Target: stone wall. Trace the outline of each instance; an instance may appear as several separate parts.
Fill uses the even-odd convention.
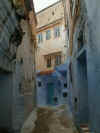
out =
[[[1,0],[0,3],[0,54],[0,86],[1,90],[0,99],[0,106],[2,109],[0,112],[0,128],[0,132],[4,132],[1,129],[7,129],[8,132],[18,132],[21,128],[25,118],[24,117],[24,112],[28,107],[25,108],[25,103],[24,101],[28,99],[24,99],[24,91],[26,90],[30,91],[31,89],[31,96],[32,94],[32,87],[34,87],[34,83],[33,86],[29,85],[29,87],[23,89],[23,81],[30,81],[34,82],[35,77],[34,74],[34,53],[33,54],[34,49],[34,45],[36,46],[35,32],[35,28],[36,20],[35,15],[36,14],[30,15],[34,17],[30,20],[30,16],[27,15],[28,11],[27,12],[23,10],[24,8],[23,1],[18,2],[20,1],[6,0]],[[31,28],[30,24],[35,27],[34,28],[31,32]],[[31,13],[34,12],[34,9],[32,6],[33,10],[29,12]],[[23,22],[26,22],[24,26]],[[16,60],[16,54],[18,58]],[[28,18],[29,22],[27,24]],[[25,31],[25,37],[24,35],[23,37],[24,33]],[[34,42],[32,45],[32,41]],[[32,98],[30,101],[32,102]],[[25,19],[27,20],[22,20]],[[22,23],[19,22],[21,21]]]
[[[21,98],[19,94],[18,96],[17,90],[18,92],[18,84],[20,83],[16,82],[19,80],[15,80],[17,75],[16,74],[16,61],[15,63],[16,57],[16,52],[17,48],[20,44],[22,36],[21,31],[19,24],[19,22],[16,15],[15,10],[11,3],[11,1],[5,0],[1,0],[0,3],[0,87],[1,91],[0,96],[0,106],[1,110],[0,113],[0,132],[2,132],[1,129],[8,129],[6,130],[10,132],[13,130],[19,130],[19,123],[21,127],[21,121],[19,121],[23,119],[17,118],[19,117],[18,115],[23,109],[22,110],[17,108],[16,104],[19,104],[20,106],[21,102],[18,103],[18,99],[15,103],[16,95],[20,98],[19,99]],[[16,119],[21,119],[20,120],[18,120],[16,121]],[[15,120],[16,122],[15,124]],[[14,106],[16,107],[13,107]]]
[[[12,8],[11,3],[7,0],[8,1],[2,0],[1,0],[0,4],[0,8],[1,12],[0,13],[0,59],[1,57],[0,62],[0,68],[1,68],[7,71],[13,71],[13,69],[14,65],[12,61],[13,57],[11,53],[10,48],[11,45],[10,40],[16,29],[18,25],[18,22],[16,18],[14,10],[12,10]],[[16,50],[16,45],[14,44],[13,45],[13,46]],[[14,55],[16,52],[15,50]]]
[[[24,97],[24,107],[25,105],[24,111],[24,115],[25,119],[32,110],[33,108],[33,104],[36,102],[32,100],[35,98],[32,98],[32,94],[34,87],[34,66],[35,68],[34,63],[34,52],[33,54],[34,48],[34,42],[31,42],[31,33],[29,29],[29,25],[27,21],[28,20],[22,20],[21,23],[22,28],[25,34],[24,34],[22,42],[18,49],[17,53],[17,57],[18,63],[21,63],[22,64],[21,68],[22,66],[22,73],[21,71],[22,78],[21,85],[23,90],[22,90]]]

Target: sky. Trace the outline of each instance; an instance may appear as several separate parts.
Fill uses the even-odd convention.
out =
[[[56,2],[60,0],[33,0],[34,1],[35,9],[36,13],[37,12],[49,6],[50,5],[51,5]]]

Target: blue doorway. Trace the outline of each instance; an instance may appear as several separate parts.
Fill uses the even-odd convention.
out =
[[[48,83],[47,86],[47,104],[49,105],[53,105],[54,103],[53,99],[54,97],[54,84],[52,83]]]

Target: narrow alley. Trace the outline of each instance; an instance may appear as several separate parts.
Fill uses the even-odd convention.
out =
[[[62,106],[52,107],[54,106],[44,107],[40,107],[38,108],[34,111],[32,113],[22,129],[21,133],[78,133],[78,132],[74,124],[72,116],[70,112],[69,111],[69,110],[66,105],[60,105]]]
[[[30,0],[0,0],[0,133],[100,133],[100,61],[100,0]]]

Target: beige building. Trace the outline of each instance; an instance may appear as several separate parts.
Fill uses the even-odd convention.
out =
[[[55,69],[53,68],[57,65],[63,64],[64,63],[66,59],[66,55],[67,47],[68,47],[66,41],[67,39],[65,27],[64,10],[63,2],[61,1],[59,1],[37,13],[37,19],[38,23],[37,30],[37,36],[38,46],[36,58],[36,65],[37,71],[42,71]]]
[[[34,5],[33,6],[30,2],[22,0],[21,5],[22,3],[22,7],[24,7],[24,12],[25,18],[23,19],[21,19],[20,25],[23,32],[24,33],[23,38],[21,44],[18,48],[17,53],[17,63],[21,68],[19,75],[21,75],[20,84],[20,89],[21,93],[24,97],[24,118],[26,119],[35,106],[36,104],[36,97],[35,99],[36,94],[35,89],[36,91],[35,80],[36,82],[35,75],[35,53],[37,45],[36,42],[36,28],[37,22],[35,14]],[[30,1],[34,2],[32,0]],[[25,3],[26,2],[28,3]]]

